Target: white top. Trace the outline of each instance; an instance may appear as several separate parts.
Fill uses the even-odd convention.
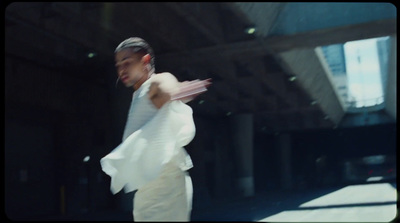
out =
[[[195,127],[192,115],[192,111],[191,107],[178,100],[169,102],[165,104],[159,110],[154,106],[148,97],[147,93],[153,77],[143,84],[134,94],[125,129],[122,143],[107,155],[100,160],[103,171],[111,177],[111,190],[115,195],[124,187],[126,193],[136,190],[144,186],[158,177],[167,164],[173,164],[182,171],[188,170],[193,167],[190,157],[183,147],[190,143],[194,137],[195,133]],[[163,77],[162,73],[154,76]]]
[[[132,101],[131,104],[128,115],[122,140],[124,141],[131,134],[139,129],[153,117],[154,117],[158,110],[149,99],[147,94],[151,83],[149,78],[148,80],[144,82],[140,88],[133,93]]]

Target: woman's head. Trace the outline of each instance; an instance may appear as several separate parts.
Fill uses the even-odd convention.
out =
[[[118,76],[125,85],[125,86],[129,87],[134,86],[136,90],[135,84],[139,83],[139,85],[145,81],[150,74],[154,73],[155,69],[154,58],[154,54],[152,49],[145,40],[137,37],[133,37],[125,40],[119,44],[115,50],[115,59]]]

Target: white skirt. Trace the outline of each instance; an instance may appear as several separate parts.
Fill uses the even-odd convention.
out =
[[[165,167],[159,177],[139,189],[134,195],[133,214],[134,221],[190,221],[190,217],[192,206],[193,188],[191,179],[187,171],[182,171],[179,167],[169,162]]]

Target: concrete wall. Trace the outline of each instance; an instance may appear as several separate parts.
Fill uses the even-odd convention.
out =
[[[22,215],[42,215],[50,213],[55,215],[59,210],[59,189],[57,186],[57,179],[56,172],[52,171],[56,168],[54,141],[52,131],[52,126],[47,124],[39,125],[34,125],[14,120],[6,120],[5,143],[5,168],[4,170],[6,183],[5,186],[5,210],[8,218],[15,219]]]
[[[110,206],[109,180],[101,174],[99,160],[112,146],[110,135],[112,135],[109,97],[107,88],[99,84],[91,83],[79,78],[79,75],[72,77],[66,73],[73,71],[67,69],[62,71],[38,65],[30,62],[7,56],[6,60],[5,87],[5,127],[6,137],[5,150],[7,175],[5,185],[7,194],[11,196],[6,201],[6,214],[11,218],[29,218],[33,216],[65,214],[76,214],[89,210],[106,208]],[[89,162],[83,164],[83,157],[90,156]]]

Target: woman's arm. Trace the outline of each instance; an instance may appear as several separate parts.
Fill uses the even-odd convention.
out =
[[[185,103],[187,103],[194,99],[198,95],[207,91],[207,87],[211,84],[211,79],[203,80],[204,81],[198,80],[179,82],[176,77],[169,73],[162,73],[158,74],[152,78],[152,82],[149,89],[148,96],[155,106],[159,109],[166,103],[172,100],[180,100]]]

